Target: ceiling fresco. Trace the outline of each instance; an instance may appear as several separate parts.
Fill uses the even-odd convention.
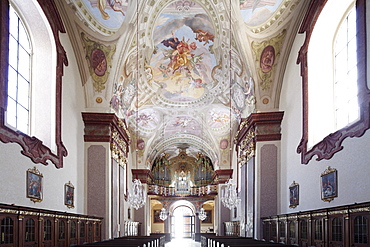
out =
[[[231,47],[230,32],[221,29],[220,21],[225,28],[230,27],[230,21],[220,18],[228,15],[224,8],[220,8],[220,13],[214,14],[211,18],[208,12],[196,2],[182,0],[173,2],[169,1],[165,5],[161,2],[147,2],[146,8],[160,9],[155,17],[146,18],[145,15],[131,22],[139,24],[140,29],[131,30],[133,40],[122,63],[122,73],[116,79],[113,89],[113,96],[110,101],[111,108],[128,123],[137,152],[138,163],[145,164],[151,166],[156,158],[166,153],[169,158],[177,156],[180,149],[185,150],[189,156],[194,157],[201,153],[212,159],[213,164],[227,164],[228,155],[231,138],[242,117],[254,111],[254,82],[246,72],[245,64],[242,60],[237,46]],[[207,2],[206,10],[215,9],[214,2]],[[145,33],[145,38],[135,42],[135,37],[144,37]],[[139,50],[139,47],[152,48]],[[213,28],[218,27],[218,32]]]
[[[252,26],[257,26],[262,24],[270,18],[275,12],[279,7],[284,0],[240,0],[240,9],[243,19],[247,25]]]
[[[208,17],[204,11],[196,13],[192,12],[184,15],[182,12],[171,13],[165,10],[156,21],[153,40],[156,47],[150,63],[153,70],[153,80],[161,86],[161,93],[167,99],[173,101],[193,101],[203,96],[206,91],[206,85],[210,83],[211,79],[211,72],[216,63],[214,56],[211,51],[211,49],[214,39],[214,31],[211,23]],[[199,9],[198,5],[191,3],[192,8]]]
[[[169,158],[179,156],[179,150],[186,150],[187,155],[194,158],[199,152],[210,158],[216,170],[223,166],[228,167],[233,138],[241,119],[256,111],[256,93],[260,94],[261,86],[261,79],[256,71],[261,67],[262,75],[271,75],[271,83],[280,59],[278,41],[282,44],[284,40],[275,32],[263,34],[278,19],[282,23],[280,16],[288,14],[294,4],[303,0],[196,0],[192,1],[186,0],[142,0],[138,1],[118,0],[64,0],[74,10],[76,23],[84,27],[78,29],[86,51],[85,57],[90,54],[102,57],[107,66],[100,70],[99,63],[94,67],[93,59],[88,60],[88,79],[85,84],[87,93],[91,98],[99,96],[104,99],[103,104],[87,105],[92,109],[107,104],[106,112],[115,112],[117,116],[125,120],[131,135],[131,140],[132,160],[142,165],[151,166],[156,158],[167,153]],[[101,49],[105,56],[99,56],[87,49],[91,47]],[[116,52],[112,56],[104,47],[114,47]],[[103,73],[107,80],[97,84],[96,78],[103,78]],[[257,38],[258,33],[265,35],[262,39]],[[248,37],[252,30],[254,37]],[[265,103],[259,94],[259,101]]]
[[[105,35],[111,35],[115,33],[122,25],[124,21],[129,3],[128,4],[128,0],[78,0],[74,1],[70,1],[74,4],[76,10],[77,10],[76,14],[83,18],[90,28],[96,31]]]

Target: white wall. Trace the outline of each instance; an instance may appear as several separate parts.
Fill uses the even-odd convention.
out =
[[[0,203],[13,204],[17,205],[77,213],[83,214],[84,212],[84,145],[83,139],[84,129],[81,113],[85,107],[83,91],[75,58],[70,43],[66,34],[61,34],[61,40],[63,45],[67,52],[69,66],[65,67],[63,80],[62,129],[62,140],[68,151],[68,156],[64,158],[64,168],[58,169],[51,163],[47,166],[40,164],[35,164],[28,158],[20,154],[21,148],[18,144],[11,143],[7,144],[0,142],[0,185],[2,189],[0,196]],[[43,201],[39,203],[35,203],[26,197],[26,171],[35,166],[43,175]],[[64,204],[64,184],[70,181],[75,187],[75,209],[69,209]]]
[[[370,201],[370,193],[367,192],[370,185],[370,154],[369,150],[370,138],[370,131],[367,131],[364,136],[357,138],[347,138],[343,143],[344,149],[335,155],[329,160],[316,161],[316,156],[306,165],[301,164],[300,157],[296,150],[302,136],[302,81],[300,75],[300,67],[296,63],[299,50],[304,41],[304,35],[299,35],[296,39],[289,59],[282,89],[280,105],[280,110],[285,112],[282,124],[281,157],[281,179],[280,183],[281,199],[281,214],[349,204]],[[321,200],[320,185],[320,175],[328,166],[337,169],[338,173],[338,197],[329,203]],[[289,209],[289,185],[294,181],[300,185],[299,206],[294,209]]]

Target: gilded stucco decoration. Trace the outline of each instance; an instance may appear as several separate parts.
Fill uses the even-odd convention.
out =
[[[111,153],[112,157],[118,164],[124,168],[125,168],[128,163],[127,154],[127,145],[125,140],[123,140],[118,132],[118,131],[113,129],[112,132],[111,137],[112,135],[111,149]]]
[[[261,42],[261,43],[253,41],[252,44],[252,48],[255,54],[255,62],[256,62],[259,84],[263,90],[267,90],[271,89],[273,77],[276,65],[276,62],[280,56],[280,52],[283,41],[286,35],[286,30],[284,29],[280,34],[273,38],[269,40]]]
[[[90,74],[93,80],[93,84],[95,91],[101,93],[105,89],[105,85],[107,81],[109,74],[108,69],[112,67],[112,57],[116,50],[116,45],[111,45],[107,46],[93,40],[89,38],[86,34],[82,32],[81,37],[83,41],[86,54],[85,58],[86,58],[89,64],[89,68]]]
[[[254,129],[250,129],[240,144],[240,150],[238,156],[238,161],[239,165],[243,166],[244,165],[253,157],[255,156],[255,147],[256,149],[255,134]]]

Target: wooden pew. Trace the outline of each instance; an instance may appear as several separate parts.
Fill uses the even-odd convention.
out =
[[[275,243],[258,240],[252,238],[242,237],[220,236],[211,236],[209,235],[204,237],[202,240],[202,247],[243,247],[241,246],[248,247],[271,247],[275,246],[279,247],[280,246],[292,247],[294,245],[287,245],[280,243]]]
[[[81,245],[77,245],[78,247],[95,246],[101,246],[112,247],[116,246],[135,247],[164,247],[164,244],[165,236],[163,235],[159,236],[133,236],[121,237],[109,240],[98,242],[85,244]]]

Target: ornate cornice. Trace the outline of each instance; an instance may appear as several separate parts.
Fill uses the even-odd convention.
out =
[[[145,183],[149,184],[153,180],[153,176],[150,170],[148,169],[131,169],[132,174],[132,178],[135,179],[140,179],[141,183]]]
[[[212,180],[213,180],[215,184],[223,184],[227,182],[231,177],[232,179],[233,169],[221,169],[219,170],[215,170],[213,176],[212,175]]]
[[[121,146],[123,140],[126,144],[127,149],[126,152],[128,152],[128,144],[130,139],[129,134],[125,125],[123,121],[118,118],[114,113],[91,113],[83,112],[82,117],[85,124],[85,133],[84,138],[85,142],[110,142],[121,139],[121,141],[118,141],[118,146]]]
[[[235,143],[238,147],[236,151],[238,152],[238,164],[243,165],[251,158],[255,156],[255,152],[256,142],[263,141],[275,141],[281,139],[280,127],[284,112],[266,112],[264,113],[252,113],[248,118],[244,119],[240,124],[240,126],[235,138]]]

